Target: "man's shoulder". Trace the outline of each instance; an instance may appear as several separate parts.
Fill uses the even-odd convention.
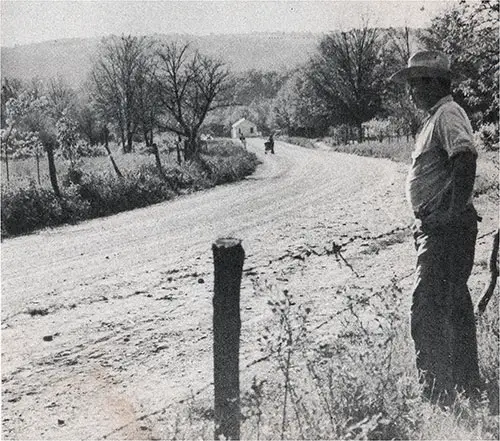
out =
[[[439,101],[436,106],[437,108],[435,111],[436,113],[446,111],[465,113],[465,111],[462,106],[455,101],[451,95],[448,95]]]
[[[453,100],[446,101],[441,107],[443,110],[455,112],[465,113],[465,111],[456,101],[452,99]]]
[[[453,120],[462,120],[469,121],[467,114],[463,108],[455,101],[451,99],[443,103],[439,106],[434,115],[435,120],[442,120],[446,121]]]

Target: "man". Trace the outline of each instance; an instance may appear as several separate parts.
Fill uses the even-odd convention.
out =
[[[412,98],[417,107],[426,111],[427,115],[417,136],[413,159],[407,181],[407,197],[416,218],[413,229],[417,254],[416,276],[411,313],[411,332],[417,354],[416,363],[424,383],[425,395],[435,402],[450,404],[456,391],[474,393],[479,383],[479,376],[476,334],[473,307],[467,284],[473,265],[478,217],[472,203],[477,154],[473,145],[471,124],[465,112],[451,97],[450,63],[446,55],[437,51],[421,51],[409,58],[408,67],[397,72],[390,78],[394,81],[408,84]]]

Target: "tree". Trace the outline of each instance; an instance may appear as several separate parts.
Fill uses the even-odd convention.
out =
[[[10,178],[9,169],[9,154],[15,153],[15,147],[20,145],[19,139],[29,138],[25,133],[36,131],[38,121],[40,112],[46,109],[47,102],[44,97],[38,97],[32,91],[24,90],[11,97],[4,103],[4,107],[2,115],[4,119],[4,128],[2,128],[2,144],[6,166],[6,177],[8,182]]]
[[[357,127],[360,139],[362,138],[362,123],[369,120],[377,114],[381,106],[380,92],[382,88],[382,79],[386,73],[380,68],[383,43],[377,29],[368,27],[367,23],[362,29],[354,29],[348,32],[334,33],[323,38],[319,45],[319,55],[312,59],[309,70],[310,78],[319,96],[323,97],[330,113],[339,124],[346,123]]]
[[[213,110],[228,104],[229,80],[229,73],[224,64],[218,60],[202,55],[198,52],[190,53],[188,44],[182,45],[171,43],[160,46],[156,52],[158,61],[156,74],[161,113],[161,128],[171,131],[186,138],[184,152],[185,160],[195,159],[199,152],[199,131],[208,113]]]
[[[275,98],[277,94],[289,76],[289,72],[264,72],[252,70],[235,75],[234,80],[234,100],[237,105],[249,106],[253,103],[258,103],[267,100]]]
[[[103,142],[104,140],[102,125],[99,120],[98,111],[87,98],[79,101],[75,114],[75,119],[77,123],[77,130],[81,135],[85,139],[93,146],[99,142]]]
[[[60,77],[55,79],[53,78],[48,81],[43,94],[46,96],[52,115],[55,119],[59,119],[63,117],[69,117],[74,118],[76,114],[78,105],[78,98],[76,92],[67,84],[63,78]]]
[[[65,112],[60,119],[56,123],[57,139],[61,152],[62,157],[70,161],[71,168],[74,168],[79,157],[79,153],[77,149],[78,136],[77,133],[77,125],[76,121],[72,119]]]
[[[150,70],[152,60],[150,50],[152,45],[151,41],[145,37],[136,37],[128,35],[119,37],[113,36],[102,41],[99,57],[93,66],[90,78],[93,88],[93,99],[100,110],[106,116],[108,120],[114,122],[118,130],[124,153],[132,152],[133,144],[133,137],[137,132],[140,122],[139,116],[141,112],[140,103],[142,90],[141,86],[143,79]]]
[[[388,116],[391,121],[391,126],[395,129],[398,134],[415,137],[421,124],[423,117],[423,112],[417,109],[405,87],[395,83],[389,80],[389,74],[384,80],[385,85],[382,89],[381,95],[383,99],[384,116]],[[406,66],[409,58],[416,51],[419,46],[418,37],[406,26],[402,28],[391,28],[387,30],[387,39],[384,52],[383,66],[386,72],[391,74]]]
[[[154,142],[154,130],[157,128],[160,109],[160,96],[158,92],[158,86],[156,79],[155,66],[151,65],[148,70],[143,70],[137,78],[138,93],[137,106],[137,120],[143,135],[146,146],[153,146]]]
[[[497,1],[485,0],[481,1],[461,1],[458,5],[432,20],[430,27],[422,32],[420,36],[423,43],[430,49],[442,50],[449,55],[452,63],[452,71],[454,75],[454,86],[453,90],[455,97],[468,112],[471,117],[472,122],[476,127],[483,123],[493,122],[497,124],[499,116],[499,96],[498,91],[499,69],[499,50],[498,16],[499,8]]]
[[[49,175],[52,187],[57,197],[61,196],[58,184],[54,156],[54,151],[57,146],[57,142],[55,128],[54,112],[49,103],[49,101],[43,93],[43,83],[34,80],[28,88],[19,93],[17,97],[9,99],[6,104],[6,128],[2,130],[2,144],[4,147],[6,162],[8,165],[8,152],[14,138],[27,139],[36,135],[47,153],[49,169]],[[37,147],[39,143],[32,140],[29,145]]]
[[[309,78],[305,69],[299,69],[292,75],[288,79],[278,93],[272,105],[272,124],[287,131],[291,135],[314,136],[323,135],[326,131],[331,122],[328,110],[323,100],[319,99],[314,90],[314,86]]]
[[[0,101],[1,105],[1,129],[5,128],[6,124],[6,104],[10,98],[15,98],[23,91],[23,86],[20,80],[8,78],[4,78],[2,81],[1,97]]]

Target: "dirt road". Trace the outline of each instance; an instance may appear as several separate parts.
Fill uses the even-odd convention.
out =
[[[261,285],[289,288],[303,301],[317,307],[316,321],[324,320],[336,306],[331,293],[354,277],[353,272],[330,257],[313,257],[304,262],[293,258],[304,246],[325,247],[334,240],[341,243],[356,235],[373,236],[411,222],[403,197],[404,166],[387,161],[308,149],[277,142],[275,155],[263,155],[263,141],[249,139],[249,146],[264,162],[247,180],[179,198],[172,201],[73,226],[67,226],[4,241],[2,248],[2,412],[4,439],[149,439],[161,436],[161,428],[155,426],[154,415],[202,390],[209,390],[212,379],[211,299],[213,286],[211,244],[216,238],[232,236],[242,239],[247,256],[242,291],[242,366],[250,366],[259,356],[255,341],[268,310]],[[370,254],[365,243],[355,242],[344,252],[367,285],[386,282],[395,274],[411,274],[413,259],[409,237]]]

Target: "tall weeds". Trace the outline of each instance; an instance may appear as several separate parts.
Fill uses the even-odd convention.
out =
[[[441,409],[432,405],[421,398],[421,386],[415,370],[413,347],[409,333],[407,312],[402,303],[404,296],[396,281],[377,292],[345,289],[342,295],[344,302],[336,318],[338,323],[337,332],[326,340],[315,334],[314,329],[308,324],[315,311],[295,302],[291,293],[283,291],[281,299],[272,298],[269,302],[275,317],[259,338],[269,361],[281,374],[282,381],[277,381],[275,376],[269,375],[260,391],[258,431],[268,439],[368,439],[372,440],[393,439],[497,439],[499,433],[494,398],[490,392],[485,392],[479,403],[472,403],[460,396],[451,408]],[[483,376],[490,382],[498,382],[498,348],[498,334],[491,330],[498,328],[493,317],[485,317],[479,328]],[[254,412],[244,409],[245,414],[250,415],[244,423],[249,439],[255,433],[252,424]]]

